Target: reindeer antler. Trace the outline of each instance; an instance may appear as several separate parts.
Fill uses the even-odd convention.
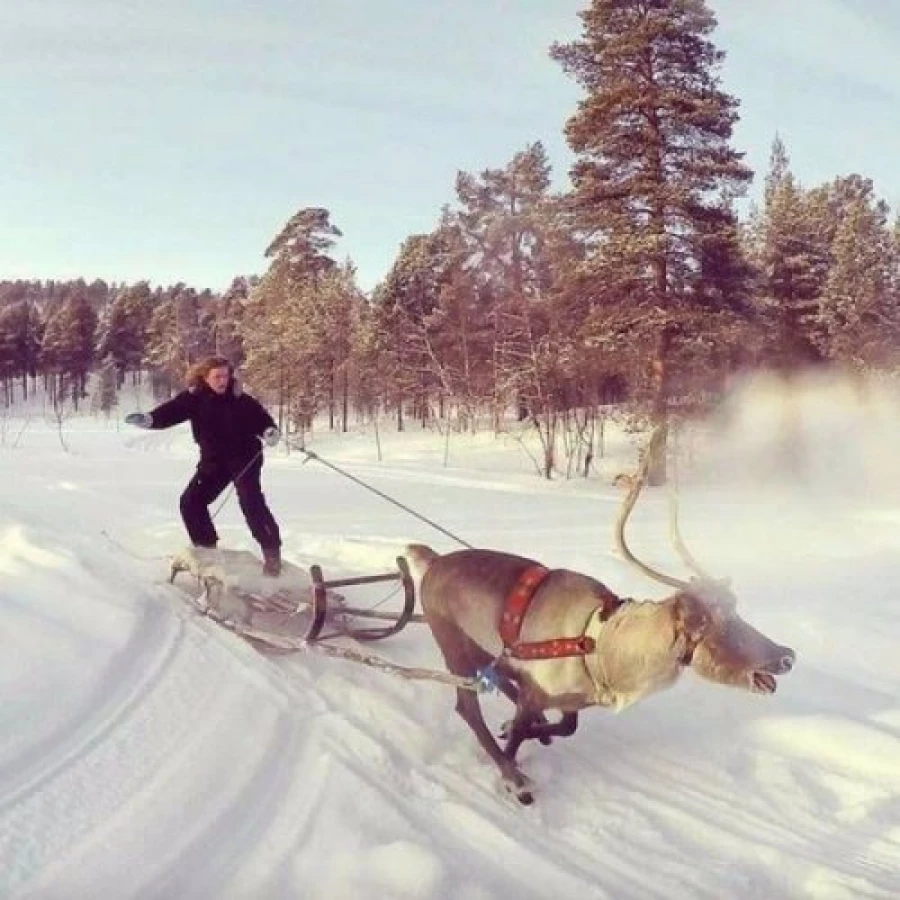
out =
[[[656,427],[645,450],[638,472],[626,496],[615,527],[615,534],[618,547],[623,556],[647,576],[662,583],[681,590],[687,589],[688,583],[671,576],[659,572],[640,560],[632,553],[625,540],[625,527],[643,486],[652,460],[662,447],[666,436],[667,426],[665,422],[661,422]]]

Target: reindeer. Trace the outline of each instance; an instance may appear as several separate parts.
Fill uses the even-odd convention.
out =
[[[652,437],[637,478],[626,497],[616,525],[616,538],[621,554],[650,577],[676,589],[676,593],[660,601],[641,601],[620,597],[594,578],[565,569],[547,570],[531,559],[494,550],[472,549],[441,555],[422,545],[409,545],[406,555],[421,578],[420,595],[425,617],[450,671],[459,677],[490,679],[515,705],[514,717],[501,733],[506,742],[502,749],[486,726],[477,692],[458,687],[456,709],[501,772],[504,785],[523,805],[533,802],[533,788],[515,760],[522,742],[533,739],[549,744],[552,737],[568,737],[576,731],[579,710],[592,706],[608,707],[618,711],[674,683],[686,667],[713,682],[763,694],[775,693],[777,676],[792,670],[795,652],[770,640],[739,617],[727,580],[715,580],[704,574],[673,529],[677,550],[698,576],[686,582],[656,571],[635,557],[625,542],[625,526],[642,487],[653,452],[659,452],[664,432],[660,427]],[[561,715],[553,722],[544,715],[550,709]]]

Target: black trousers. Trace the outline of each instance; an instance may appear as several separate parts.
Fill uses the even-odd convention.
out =
[[[263,460],[261,455],[248,466],[246,460],[209,462],[201,460],[193,477],[181,495],[180,506],[182,518],[192,543],[203,546],[214,546],[218,539],[208,508],[233,480],[242,513],[254,538],[263,549],[275,549],[281,546],[280,531],[263,495],[260,480]]]

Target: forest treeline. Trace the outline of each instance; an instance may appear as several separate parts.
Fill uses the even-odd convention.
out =
[[[851,173],[815,187],[798,183],[782,140],[776,136],[760,199],[741,220],[736,205],[754,176],[731,141],[739,102],[723,90],[717,73],[723,55],[712,42],[716,21],[702,0],[593,0],[583,14],[580,38],[551,48],[550,55],[584,92],[563,130],[575,157],[567,190],[551,190],[551,167],[541,141],[525,147],[500,167],[461,173],[433,231],[407,237],[383,281],[369,294],[359,289],[352,260],[337,258],[341,231],[325,207],[299,208],[265,250],[269,268],[260,275],[236,277],[223,294],[179,284],[0,281],[0,402],[8,405],[43,381],[56,403],[78,405],[93,373],[105,409],[127,378],[149,378],[158,397],[177,389],[190,362],[214,352],[234,360],[253,389],[277,408],[284,429],[302,432],[319,416],[339,430],[356,418],[389,412],[402,429],[409,418],[463,429],[485,419],[499,425],[510,412],[534,425],[545,451],[539,467],[548,478],[557,465],[561,433],[572,457],[587,467],[601,411],[613,402],[659,420],[713,403],[734,374],[763,367],[788,375],[811,366],[832,365],[858,372],[897,370],[900,333],[900,225],[867,176]],[[665,479],[663,459],[650,478]]]

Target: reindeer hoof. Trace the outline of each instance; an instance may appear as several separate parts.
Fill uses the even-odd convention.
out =
[[[534,801],[533,786],[529,778],[519,773],[512,776],[504,778],[504,787],[510,793],[523,805],[531,805]]]

